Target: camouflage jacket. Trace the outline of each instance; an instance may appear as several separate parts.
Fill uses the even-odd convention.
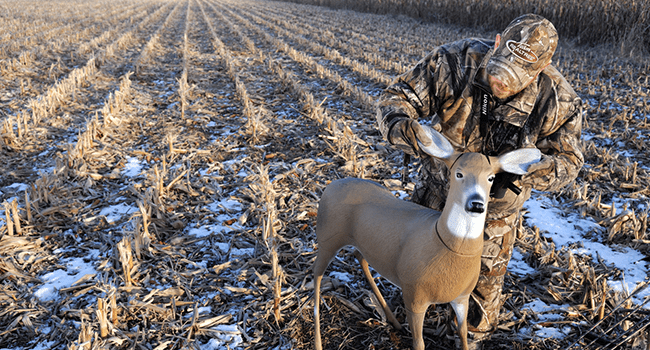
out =
[[[498,211],[504,215],[518,210],[530,194],[531,186],[538,190],[558,190],[574,180],[585,161],[581,152],[582,102],[562,75],[551,64],[526,88],[514,96],[500,102],[492,97],[485,70],[485,66],[493,53],[494,41],[475,39],[465,39],[437,47],[410,71],[401,76],[383,93],[378,102],[377,120],[380,132],[392,144],[410,153],[412,148],[399,138],[391,137],[391,127],[402,118],[430,119],[434,127],[446,136],[457,150],[496,155],[518,148],[527,147],[537,147],[553,162],[546,172],[536,174],[515,183],[525,190],[519,197],[511,193],[502,199],[490,201],[489,214]],[[487,99],[490,113],[481,117],[481,101]],[[428,184],[436,187],[446,195],[444,183]]]

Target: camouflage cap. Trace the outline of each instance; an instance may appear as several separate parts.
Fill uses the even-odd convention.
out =
[[[501,42],[486,66],[488,74],[499,79],[513,91],[521,91],[550,62],[557,46],[558,34],[552,23],[543,17],[535,14],[526,14],[515,19],[507,26],[501,37]]]

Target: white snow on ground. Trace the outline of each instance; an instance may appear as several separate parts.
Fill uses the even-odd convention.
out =
[[[74,283],[87,276],[96,275],[97,272],[92,262],[97,260],[92,258],[89,262],[85,262],[83,258],[73,257],[71,258],[66,258],[59,261],[61,265],[65,266],[65,269],[60,269],[47,273],[39,278],[44,282],[34,293],[36,297],[43,301],[53,300],[59,297],[58,290],[73,286]],[[87,253],[87,256],[99,256],[99,251],[96,251]]]
[[[608,280],[609,287],[618,291],[632,292],[636,286],[645,280],[648,276],[647,272],[650,266],[642,260],[645,256],[641,253],[631,248],[615,245],[610,246],[585,238],[585,234],[595,231],[602,232],[606,231],[590,217],[583,218],[577,213],[564,210],[561,204],[552,203],[549,198],[542,196],[533,196],[523,207],[530,212],[524,217],[527,223],[538,227],[545,237],[552,238],[557,248],[578,242],[583,248],[573,249],[572,253],[582,255],[588,255],[595,259],[601,258],[608,266],[612,266],[622,270],[624,274],[625,281]],[[635,301],[640,302],[645,297],[650,295],[650,289],[639,294]]]
[[[538,299],[522,306],[520,312],[524,313],[527,312],[535,314],[536,320],[533,321],[529,319],[529,322],[532,323],[531,327],[525,327],[520,330],[521,333],[542,338],[562,338],[569,334],[571,327],[545,327],[540,325],[539,323],[546,322],[545,323],[564,320],[564,314],[569,311],[569,304],[557,305],[549,305]]]
[[[14,183],[14,184],[4,187],[4,189],[8,189],[16,193],[24,191],[29,188],[29,185],[21,183]]]
[[[56,343],[56,341],[45,341],[35,345],[31,350],[47,350],[52,348]],[[21,348],[13,348],[15,349],[7,348],[0,348],[0,350],[14,350],[23,349]]]
[[[237,221],[227,224],[226,222],[233,220],[237,220],[241,214],[242,208],[243,210],[241,203],[232,199],[225,199],[218,201],[216,201],[206,206],[206,209],[214,213],[221,213],[225,212],[233,214],[220,214],[216,216],[216,220],[220,223],[214,224],[207,224],[188,229],[188,234],[198,237],[204,237],[213,234],[221,233],[226,234],[232,231],[242,229],[242,226]],[[225,252],[228,248],[223,249],[219,249]]]
[[[606,230],[589,217],[582,217],[577,213],[565,210],[562,203],[558,203],[534,190],[531,198],[525,203],[524,207],[528,212],[524,217],[525,222],[530,226],[537,226],[540,230],[542,237],[551,238],[557,249],[568,246],[572,243],[578,243],[579,248],[572,249],[571,252],[576,255],[590,256],[595,260],[600,258],[605,264],[619,269],[623,271],[624,280],[608,280],[609,287],[617,291],[630,293],[648,277],[649,264],[643,261],[644,255],[637,251],[628,247],[614,245],[610,246],[594,240],[588,236],[598,237],[602,239],[602,235],[592,233],[604,233]],[[568,310],[568,305],[548,305],[540,300],[536,300],[522,307],[522,311],[529,309],[540,315],[538,321],[531,321],[532,325],[521,330],[525,334],[546,338],[550,337],[561,338],[568,334],[570,327],[558,328],[547,328],[536,324],[562,319]],[[521,276],[536,272],[524,260],[520,251],[515,249],[511,260],[508,266],[509,272]],[[650,287],[646,289],[631,299],[636,303],[641,304],[645,298],[650,298]]]
[[[523,276],[537,272],[532,268],[524,261],[524,257],[519,249],[520,248],[515,247],[513,251],[512,257],[509,263],[508,268],[508,272],[515,274],[519,276]]]
[[[206,207],[213,212],[219,212],[220,210],[235,211],[241,211],[242,209],[241,203],[235,200],[231,199],[224,199],[218,202],[214,202]]]
[[[353,276],[345,272],[330,271],[329,273],[328,273],[330,277],[335,278],[342,282],[352,282],[353,280]]]
[[[0,204],[0,213],[4,215],[4,205],[2,205],[4,202],[11,203],[15,200],[18,202],[18,206],[21,207],[20,202],[21,201],[19,197],[24,196],[24,191],[28,189],[29,185],[22,183],[16,183],[0,188],[0,196],[4,195],[3,191],[9,193],[14,193],[14,196],[8,198]],[[4,220],[0,223],[0,227],[4,226]]]
[[[138,176],[141,172],[143,167],[143,161],[142,161],[137,158],[133,157],[129,157],[122,172],[125,175],[129,177],[134,177]]]
[[[240,346],[242,342],[242,338],[241,333],[237,326],[233,324],[234,325],[218,325],[212,328],[215,332],[214,331],[215,336],[206,343],[200,346],[200,350],[225,350],[234,349]]]
[[[101,216],[105,216],[108,223],[112,224],[122,219],[126,215],[131,214],[138,210],[136,207],[123,203],[113,205],[102,209],[99,214]]]
[[[190,228],[187,233],[196,237],[204,237],[208,236],[212,234],[223,233],[228,233],[234,230],[233,228],[226,225],[216,224],[218,225],[207,224],[209,225],[203,225],[200,227],[194,228]],[[227,216],[219,216],[217,220],[225,221],[233,217]]]

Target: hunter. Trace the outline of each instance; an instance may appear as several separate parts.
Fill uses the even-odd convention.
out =
[[[457,151],[482,153],[489,156],[495,156],[518,148],[537,147],[542,153],[542,160],[529,168],[529,173],[522,177],[504,173],[497,175],[492,188],[484,234],[485,239],[479,280],[470,300],[469,318],[471,347],[478,350],[498,327],[500,309],[504,302],[502,292],[507,266],[511,257],[522,205],[530,196],[532,188],[541,191],[554,191],[560,189],[575,179],[584,161],[581,151],[582,102],[566,80],[551,63],[558,41],[557,31],[551,22],[539,15],[529,14],[515,18],[494,41],[472,38],[460,40],[437,47],[408,72],[402,75],[384,91],[378,102],[377,122],[380,132],[387,141],[410,156],[420,157],[421,164],[416,185],[411,197],[413,202],[438,210],[444,207],[447,190],[447,168],[443,163],[422,154],[419,148],[414,127],[417,120],[428,123],[448,138]]]

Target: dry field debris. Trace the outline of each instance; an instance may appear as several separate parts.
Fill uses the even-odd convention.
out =
[[[351,176],[377,180],[406,198],[413,184],[401,184],[401,154],[382,140],[375,126],[374,101],[389,81],[413,65],[435,45],[468,36],[490,37],[496,34],[425,23],[403,17],[389,17],[278,2],[247,0],[0,1],[0,29],[0,349],[310,349],[313,337],[311,265],[317,248],[314,233],[317,203],[325,186],[334,179]],[[574,46],[565,41],[554,61],[585,101],[584,150],[587,162],[576,182],[559,193],[535,193],[526,208],[507,285],[501,326],[486,349],[648,349],[650,314],[647,272],[650,258],[649,211],[649,63],[644,57],[621,59],[611,52]],[[334,260],[324,280],[321,316],[325,349],[410,349],[410,332],[396,332],[385,321],[353,257],[343,253]],[[425,341],[430,349],[449,349],[455,343],[447,306],[431,308],[425,322]],[[401,322],[406,318],[399,290],[379,277],[380,288]],[[408,167],[415,174],[417,162]]]
[[[433,1],[409,0],[284,0],[283,1],[353,10],[377,14],[404,15],[429,22],[445,23],[459,26],[476,27],[500,30],[521,14],[533,12],[543,16],[555,24],[562,38],[570,37],[585,45],[610,44],[609,50],[615,50],[624,56],[650,53],[650,5],[647,1],[629,0],[612,1],[608,0],[569,0],[565,1],[549,0],[439,0]]]

